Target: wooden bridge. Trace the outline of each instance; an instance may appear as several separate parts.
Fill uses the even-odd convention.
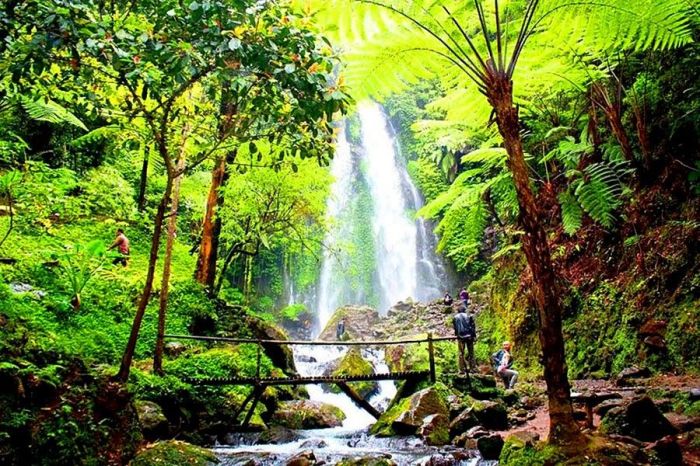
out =
[[[436,376],[434,352],[434,341],[442,341],[455,340],[455,337],[435,337],[429,332],[427,338],[385,341],[330,341],[274,340],[218,337],[183,335],[163,335],[167,339],[207,341],[212,342],[238,344],[257,344],[256,376],[238,376],[211,378],[186,378],[186,382],[199,385],[246,385],[254,387],[252,391],[244,401],[238,413],[242,412],[251,401],[253,401],[240,427],[247,426],[261,397],[268,386],[283,385],[335,384],[357,405],[371,414],[376,419],[382,414],[347,384],[362,381],[405,380],[401,390],[411,390],[422,380],[428,378],[433,384],[436,380]],[[260,365],[263,346],[268,345],[342,346],[363,346],[367,347],[412,344],[420,344],[427,342],[429,369],[422,371],[403,371],[368,374],[353,374],[334,376],[323,376],[260,377]]]

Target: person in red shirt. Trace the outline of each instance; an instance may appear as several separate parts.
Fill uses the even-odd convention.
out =
[[[126,236],[120,227],[116,232],[116,237],[114,242],[109,246],[108,251],[116,248],[120,254],[120,256],[114,259],[113,264],[121,264],[125,267],[127,265],[130,252],[130,247],[129,240]]]

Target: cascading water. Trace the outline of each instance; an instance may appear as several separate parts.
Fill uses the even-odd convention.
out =
[[[348,304],[375,304],[382,315],[397,301],[409,298],[425,301],[439,297],[448,277],[443,263],[434,252],[436,238],[429,224],[421,219],[414,219],[414,214],[422,205],[421,197],[409,176],[389,121],[378,104],[372,102],[359,105],[359,131],[350,139],[345,123],[339,134],[335,156],[331,164],[331,172],[335,180],[327,204],[327,214],[330,228],[326,238],[316,303],[317,333],[322,331],[338,307]],[[378,439],[367,435],[363,430],[375,421],[371,415],[356,406],[346,395],[327,392],[319,385],[308,385],[307,390],[311,400],[335,405],[345,412],[346,418],[342,427],[320,431],[306,431],[302,440],[282,445],[244,446],[222,448],[224,464],[248,464],[245,455],[253,454],[257,460],[268,454],[261,464],[279,464],[279,460],[305,448],[311,437],[317,446],[313,449],[316,455],[330,463],[335,459],[358,453],[379,454],[390,451],[393,459],[402,465],[424,461],[439,450],[425,445],[418,439]],[[320,375],[347,352],[347,346],[295,346],[294,353],[296,366],[300,375]],[[397,392],[393,381],[381,381],[377,394],[369,400],[373,406],[384,409]],[[363,358],[371,362],[376,372],[388,372],[382,350],[368,349],[362,351]],[[289,283],[289,305],[294,302],[293,284]],[[471,466],[478,463],[476,458],[457,463]],[[324,446],[319,446],[315,435],[322,435]]]
[[[331,164],[331,173],[335,181],[331,188],[331,193],[327,201],[327,216],[333,227],[329,231],[324,243],[325,248],[320,277],[317,316],[321,331],[339,305],[344,304],[341,300],[350,296],[352,291],[347,289],[344,285],[343,268],[340,262],[340,242],[348,235],[349,225],[342,220],[348,217],[342,215],[347,211],[352,194],[354,175],[354,169],[351,151],[345,132],[345,126],[343,126],[338,137],[336,152]]]
[[[360,105],[358,109],[360,132],[351,145],[344,126],[338,138],[336,154],[331,164],[331,171],[335,179],[327,205],[327,214],[332,226],[325,241],[326,246],[320,277],[317,309],[318,331],[323,329],[338,306],[349,304],[375,304],[382,315],[397,301],[409,298],[425,301],[437,298],[448,281],[444,263],[435,253],[436,238],[428,222],[423,219],[414,219],[414,214],[422,205],[422,199],[408,174],[391,126],[381,107],[372,101]],[[369,289],[364,288],[364,282],[352,274],[359,268],[355,256],[369,249],[374,251],[372,270],[364,272],[369,274]],[[372,211],[368,218],[371,228],[370,238],[359,235],[357,208]],[[371,200],[370,205],[356,205],[365,191]]]
[[[379,310],[383,315],[396,301],[416,296],[417,285],[416,234],[415,222],[409,217],[408,204],[404,191],[400,168],[394,148],[394,141],[388,130],[387,121],[380,107],[372,102],[360,106],[358,111],[361,123],[363,154],[367,164],[366,176],[374,204],[373,224],[380,305]]]

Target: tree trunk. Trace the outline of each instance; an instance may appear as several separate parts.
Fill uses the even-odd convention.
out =
[[[163,222],[172,190],[173,182],[172,174],[168,173],[166,187],[157,209],[154,221],[154,229],[149,257],[149,261],[145,285],[135,314],[129,339],[123,355],[119,371],[115,377],[118,382],[126,383],[130,372],[130,368],[134,353],[142,320],[152,292],[156,266],[161,237]]]
[[[593,97],[594,101],[601,109],[607,118],[613,133],[621,147],[625,159],[631,162],[634,162],[634,154],[629,139],[622,123],[620,107],[615,101],[611,100],[607,89],[602,84],[596,83],[593,86]]]
[[[517,108],[513,105],[512,82],[504,74],[491,69],[487,90],[487,97],[494,110],[499,131],[503,138],[508,157],[508,165],[513,177],[520,209],[519,222],[525,233],[522,238],[522,246],[532,273],[534,286],[533,290],[540,321],[539,337],[544,358],[544,376],[547,386],[549,405],[550,427],[549,440],[554,443],[567,443],[576,440],[579,429],[574,420],[565,358],[561,316],[562,308],[559,298],[558,289],[545,230],[540,221],[541,216],[531,189],[528,168],[524,159]]]
[[[138,199],[137,199],[138,211],[142,212],[145,207],[145,202],[146,200],[145,195],[147,184],[148,168],[149,164],[150,152],[150,147],[147,147],[145,151],[142,166],[140,178],[139,188]]]
[[[203,220],[202,233],[195,276],[196,280],[208,288],[209,292],[213,293],[216,275],[216,267],[222,223],[220,217],[215,214],[224,205],[224,196],[222,190],[229,176],[227,165],[235,160],[236,154],[235,150],[228,153],[226,157],[220,157],[216,162],[212,174],[212,178]]]
[[[172,192],[172,198],[170,212],[168,220],[168,225],[166,245],[160,294],[157,335],[153,366],[154,374],[163,375],[162,362],[163,358],[165,322],[169,288],[169,283],[171,268],[173,243],[177,227],[177,213],[179,201],[180,185],[183,175],[185,164],[185,159],[182,153],[177,165],[177,170],[180,175],[174,180]]]

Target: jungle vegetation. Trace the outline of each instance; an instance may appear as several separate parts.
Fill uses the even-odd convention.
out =
[[[697,325],[700,284],[696,245],[700,235],[700,89],[696,80],[700,50],[700,8],[695,0],[581,1],[550,0],[398,1],[372,0],[196,1],[9,0],[0,6],[0,383],[0,458],[29,459],[29,444],[56,452],[39,464],[66,464],[69,458],[110,456],[116,462],[128,462],[140,441],[130,417],[129,394],[174,407],[185,400],[214,425],[218,415],[236,418],[245,390],[213,388],[198,394],[178,375],[254,373],[255,349],[241,344],[233,359],[221,349],[195,346],[191,358],[170,360],[163,357],[164,333],[247,335],[266,323],[294,323],[314,318],[303,305],[287,306],[290,282],[298,292],[311,294],[318,280],[324,233],[332,226],[324,216],[337,121],[364,97],[381,101],[394,122],[411,175],[428,202],[417,214],[435,222],[439,246],[488,309],[480,324],[493,335],[484,344],[506,337],[521,342],[534,373],[543,373],[548,386],[552,442],[575,443],[580,434],[571,410],[568,376],[608,375],[644,355],[653,368],[693,373],[700,369]],[[647,355],[641,328],[653,318],[667,322],[666,349]],[[132,244],[128,267],[114,264],[115,253],[108,249],[117,228],[124,229]],[[175,409],[182,424],[195,424],[195,414]],[[267,374],[283,371],[265,356],[262,371]]]

